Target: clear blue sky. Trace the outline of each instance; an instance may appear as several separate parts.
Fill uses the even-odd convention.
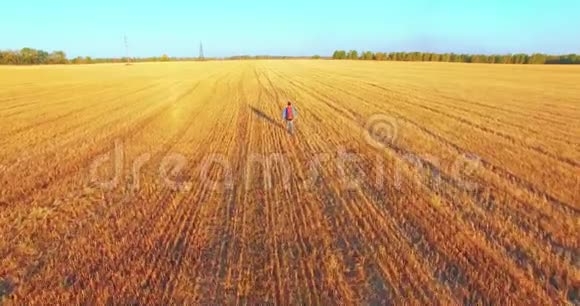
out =
[[[68,56],[119,57],[124,55],[123,35],[128,35],[131,56],[158,56],[165,53],[171,56],[198,56],[199,42],[203,41],[206,56],[257,55],[329,55],[336,49],[348,49],[382,51],[414,51],[484,53],[542,52],[555,54],[566,53],[580,53],[580,0],[535,1],[499,0],[381,1],[304,1],[242,1],[206,0],[203,4],[192,1],[121,1],[105,0],[95,1],[41,0],[17,1],[4,1],[0,13],[0,49],[17,49],[29,47],[47,50],[64,50]]]

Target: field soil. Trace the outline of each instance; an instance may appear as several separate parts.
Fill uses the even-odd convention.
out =
[[[278,61],[241,61],[25,67],[0,67],[0,304],[134,304],[423,304],[506,304],[545,305],[580,304],[580,67],[383,62],[282,60]],[[294,135],[287,134],[281,111],[291,100],[297,112]]]

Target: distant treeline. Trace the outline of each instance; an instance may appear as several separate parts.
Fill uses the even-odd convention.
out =
[[[241,55],[239,56],[235,56],[224,58],[221,59],[226,60],[245,60],[266,59],[320,59],[321,57],[317,55],[308,57],[304,56],[277,56],[261,55],[255,56],[245,55]]]
[[[338,50],[333,53],[332,59],[366,60],[387,61],[415,61],[481,63],[506,64],[580,64],[580,55],[573,54],[563,55],[549,55],[537,53],[532,55],[524,54],[490,55],[443,53],[401,52],[363,52]],[[109,63],[142,62],[192,61],[199,61],[199,58],[191,57],[171,57],[164,55],[157,57],[135,58],[102,58],[80,57],[68,59],[64,51],[48,52],[30,48],[24,48],[20,50],[0,50],[0,65],[32,65],[55,64],[86,64]],[[238,60],[261,59],[320,59],[321,57],[317,55],[310,57],[270,56],[265,55],[257,56],[242,55],[225,58],[207,58],[203,60]]]
[[[580,64],[580,55],[573,54],[563,55],[550,55],[537,53],[532,55],[524,54],[490,55],[473,54],[437,53],[407,52],[392,52],[388,53],[380,52],[375,53],[368,51],[360,53],[354,50],[348,51],[336,50],[331,58],[336,59],[363,60],[392,61],[412,61],[435,62],[449,62],[472,63],[509,64]]]
[[[47,51],[28,48],[24,48],[20,50],[0,50],[0,65],[33,65],[56,64],[86,64],[109,63],[142,62],[178,61],[184,61],[199,60],[196,58],[178,58],[165,55],[158,57],[136,58],[103,58],[77,57],[72,59],[68,59],[65,52],[61,51],[45,52]]]
[[[194,57],[171,57],[164,55],[158,57],[134,58],[103,58],[77,57],[72,59],[68,59],[65,52],[61,51],[45,52],[47,51],[28,48],[24,48],[20,50],[0,50],[0,65],[34,65],[57,64],[87,64],[110,63],[158,62],[179,61],[200,61],[201,59]],[[320,56],[308,57],[269,56],[265,55],[257,56],[251,56],[244,55],[225,58],[205,58],[202,60],[235,60],[258,59],[290,59],[313,58],[320,58]]]
[[[0,64],[24,65],[45,64],[66,64],[68,61],[66,55],[63,51],[54,51],[50,53],[42,50],[38,50],[29,48],[24,48],[18,51],[6,50],[0,51]]]

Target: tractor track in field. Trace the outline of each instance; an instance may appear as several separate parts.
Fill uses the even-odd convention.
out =
[[[277,268],[275,273],[279,276],[276,282],[278,288],[282,287],[282,279],[280,279],[280,272],[285,270],[290,265],[299,264],[300,279],[308,284],[308,293],[306,299],[309,303],[321,303],[316,297],[320,298],[326,296],[328,299],[328,293],[321,294],[321,288],[317,286],[315,280],[325,279],[325,275],[330,275],[326,269],[319,271],[308,262],[300,264],[295,262],[282,260],[284,252],[295,250],[300,257],[307,258],[315,254],[315,242],[304,233],[313,231],[317,232],[324,231],[327,237],[326,229],[318,224],[309,226],[308,217],[314,215],[313,207],[300,195],[304,191],[300,191],[302,184],[294,177],[280,190],[274,187],[274,192],[266,192],[264,200],[267,205],[271,232],[276,232],[275,222],[277,213],[282,209],[289,218],[282,221],[295,229],[293,235],[298,240],[297,247],[287,243],[285,248],[279,247],[279,239],[272,242],[276,260],[274,264]],[[267,150],[275,152],[285,152],[296,161],[301,161],[305,160],[303,149],[294,150],[290,140],[284,140],[285,133],[280,130],[276,133],[269,135],[273,137],[268,140]],[[273,178],[275,182],[284,182],[288,165],[276,164]],[[286,102],[279,100],[280,94],[270,79],[266,76],[270,88],[265,90],[273,92],[277,102]],[[282,198],[289,201],[290,207],[272,207],[271,203],[280,203]],[[277,300],[278,303],[286,303],[290,300],[296,301],[296,297],[290,297],[287,292],[282,300]],[[304,177],[304,173],[297,167],[298,177]],[[273,106],[262,105],[268,112]],[[277,234],[282,237],[287,236],[283,231]],[[277,108],[281,104],[277,103],[273,105]]]
[[[360,258],[364,257],[361,253],[372,254],[376,251],[368,250],[366,252],[362,246],[369,245],[370,241],[365,238],[361,237],[355,240],[351,240],[347,237],[351,236],[343,232],[350,228],[356,228],[359,226],[354,225],[349,225],[344,224],[341,226],[332,226],[332,232],[337,233],[343,233],[341,240],[346,241],[351,241],[350,244],[354,246],[359,246],[354,249],[363,248],[360,252],[362,252],[357,255],[351,256]],[[352,215],[355,220],[360,220],[355,222],[359,223],[363,222],[368,227],[371,223],[366,223],[364,220],[368,218],[361,215]],[[329,186],[326,185],[321,194],[324,194],[328,196],[337,193],[331,190]],[[382,237],[384,233],[380,235],[376,230],[378,229],[374,228],[372,236],[377,237]],[[326,204],[329,205],[344,206],[348,207],[349,205],[343,202],[343,203],[338,205],[336,204]],[[340,198],[335,196],[331,202],[336,202],[336,201],[340,202]],[[343,212],[350,211],[351,214],[358,210],[354,210],[355,206],[349,210]],[[395,254],[391,254],[392,259],[396,258]],[[418,284],[414,284],[415,289],[419,288]],[[333,219],[339,216],[332,217],[334,216],[327,216]],[[322,150],[328,150],[326,149],[319,148],[318,151]],[[373,272],[367,269],[368,273],[373,273]],[[393,296],[393,293],[385,296]],[[311,150],[317,151],[311,147],[310,151]],[[385,245],[389,242],[384,241]],[[387,267],[382,269],[388,269]],[[386,285],[390,288],[391,286]],[[383,270],[383,271],[389,271],[387,270]],[[427,296],[432,296],[428,294]],[[423,300],[427,301],[428,299]],[[393,281],[390,282],[394,283]],[[421,293],[418,294],[422,295]]]
[[[5,111],[13,110],[13,109],[27,106],[31,106],[35,104],[36,103],[27,102],[14,105],[9,105],[8,107],[0,109],[0,113],[2,113]],[[20,96],[19,99],[23,100],[27,100],[30,98],[35,97],[39,97],[46,98],[46,94],[47,93],[44,92],[40,93],[36,93],[30,96]],[[78,89],[83,88],[88,86],[86,85],[79,85],[75,87],[67,87],[66,86],[67,90]],[[12,101],[9,99],[1,99],[0,103],[5,103],[3,102]],[[50,92],[54,93],[54,88],[52,88],[48,90],[45,92]]]
[[[22,127],[18,128],[14,130],[10,130],[8,134],[2,136],[15,136],[21,133],[36,129],[45,125],[49,125],[55,123],[59,121],[83,112],[87,111],[89,108],[94,107],[101,106],[102,101],[94,104],[90,107],[82,106],[73,110],[49,119],[43,121],[37,122],[35,124]],[[122,94],[125,95],[123,96],[137,94],[153,88],[160,85],[156,85],[151,86],[149,85],[127,93]],[[111,110],[107,110],[98,114],[92,118],[99,118],[104,114],[108,112],[115,112],[123,108],[128,108],[134,105],[131,105],[124,104],[119,107]],[[119,100],[119,96],[113,98],[106,101],[104,103]],[[100,93],[95,93],[96,96]],[[88,121],[93,121],[89,119]]]
[[[561,83],[539,76],[546,71],[513,67],[508,74],[494,66],[419,65],[341,61],[270,61],[266,60],[139,64],[126,68],[93,65],[59,73],[42,83],[6,78],[0,66],[0,83],[15,84],[0,98],[0,115],[10,115],[2,130],[2,139],[0,209],[0,302],[34,304],[179,304],[341,305],[456,304],[579,304],[577,278],[580,257],[577,238],[579,209],[571,189],[579,184],[573,175],[579,168],[573,130],[559,131],[578,111],[570,105],[577,90],[570,73]],[[115,157],[119,144],[123,154],[121,180],[108,190],[88,180],[88,168],[97,156]],[[401,131],[395,141],[367,138],[368,114],[381,114],[395,121]],[[294,136],[288,134],[280,114],[288,100],[297,108]],[[455,174],[454,161],[460,158],[477,159],[477,172]],[[516,74],[522,73],[526,80],[544,80],[554,91],[540,96],[531,84],[521,84]],[[117,162],[110,160],[97,170],[100,180],[117,175]],[[98,76],[114,74],[114,81],[103,83]],[[491,70],[498,69],[498,83],[492,85]],[[39,67],[48,76],[52,67]]]
[[[463,111],[470,119],[472,115],[476,115],[487,120],[487,123],[496,126],[498,123],[503,124],[509,127],[518,129],[522,132],[530,132],[538,135],[539,131],[524,125],[506,121],[501,119],[492,117],[488,115],[457,105],[445,103],[445,100],[442,101],[434,99],[429,99],[429,104],[432,104],[436,106],[442,106],[446,108],[450,108]],[[400,97],[413,98],[425,102],[429,98],[412,93],[406,93],[401,90],[390,88],[377,84],[366,82],[362,82],[361,84],[378,89],[384,92],[395,93]],[[578,143],[571,142],[571,136],[569,139],[558,137],[558,135],[540,135],[542,139],[547,138],[555,141],[562,142],[568,145],[578,145]],[[468,125],[479,128],[485,128],[485,126],[469,121]],[[515,140],[517,133],[515,134],[505,134],[505,137]],[[471,100],[461,100],[457,98],[453,101],[458,101],[466,103],[471,103]],[[442,95],[436,97],[444,97],[445,99],[452,100],[450,97]],[[455,119],[467,120],[463,118],[455,116]],[[448,114],[437,110],[442,115]],[[435,109],[431,107],[429,110]]]
[[[523,145],[527,148],[538,153],[546,156],[558,162],[564,163],[576,169],[580,169],[580,163],[570,158],[564,158],[537,146],[533,146],[520,141],[515,136],[483,126],[461,117],[425,105],[426,103],[414,103],[409,100],[409,96],[427,103],[425,99],[416,95],[397,92],[379,85],[373,84],[372,87],[378,88],[386,92],[396,92],[399,96],[398,102],[402,102],[408,105],[426,110],[449,118],[457,121],[481,131],[482,132],[494,135],[503,138],[510,143]],[[361,100],[371,104],[373,103],[357,95],[350,91],[329,84],[317,79],[317,83],[322,84],[331,88],[334,90],[341,91],[348,95],[355,97]],[[427,129],[423,127],[423,131]]]
[[[536,275],[540,279],[550,277],[547,275],[543,274],[539,268],[540,263],[536,262],[527,255],[526,248],[519,242],[524,238],[529,238],[524,241],[536,241],[549,247],[554,250],[554,243],[541,237],[537,234],[526,237],[517,237],[510,233],[518,231],[527,232],[531,231],[520,224],[515,224],[508,223],[510,215],[501,215],[504,222],[497,224],[493,217],[493,212],[487,210],[487,214],[483,213],[486,206],[491,205],[501,206],[493,201],[484,203],[470,191],[457,184],[454,179],[444,174],[428,161],[419,158],[409,162],[412,167],[416,161],[420,163],[419,169],[428,169],[428,172],[434,174],[434,178],[426,179],[426,182],[421,182],[432,194],[436,194],[452,205],[452,209],[463,219],[474,225],[476,229],[485,236],[489,244],[499,244],[505,253],[505,256],[513,260],[515,264],[523,265],[523,268],[531,267]],[[542,248],[537,248],[533,250],[533,254],[542,254],[542,258],[550,260],[552,264],[558,261],[554,254]],[[461,194],[473,201],[473,205],[479,206],[479,210],[472,211],[465,207],[466,201],[459,202],[458,197]],[[388,148],[395,154],[399,155],[402,161],[405,154],[400,148],[392,147]],[[575,249],[569,248],[567,251],[573,254]],[[520,215],[517,220],[525,220]],[[557,290],[557,288],[551,288],[550,290]],[[564,272],[565,275],[570,272]]]
[[[448,104],[444,102],[447,100],[473,104],[481,106],[485,106],[489,109],[496,111],[500,109],[493,106],[481,104],[472,100],[468,100],[446,95],[438,94],[429,99],[429,105],[434,105],[443,106],[447,108],[451,107],[451,108],[463,111],[470,116],[477,115],[482,118],[489,120],[488,123],[499,123],[538,135],[539,131],[530,128],[530,127],[515,123],[506,121],[484,114],[472,109],[465,108],[460,105],[454,104]],[[407,92],[393,88],[387,88],[383,85],[378,84],[374,82],[369,82],[364,80],[349,78],[351,87],[353,83],[370,87],[375,88],[388,93],[395,93],[400,97],[412,97],[416,99],[419,99],[425,103],[427,98],[408,91]],[[557,135],[540,135],[541,139],[547,138],[556,141],[575,146],[580,145],[580,143],[573,142],[574,137],[569,134],[569,138],[562,138]],[[528,118],[530,114],[521,113],[511,110],[506,110],[504,114],[508,115],[519,114],[524,118]],[[333,75],[327,72],[321,72],[331,78]],[[317,82],[325,78],[321,76],[316,78]],[[505,134],[511,138],[515,138],[515,136],[510,134]],[[470,124],[482,127],[481,125],[478,125],[470,121]],[[532,147],[541,150],[541,147]],[[577,161],[568,159],[577,164]],[[442,100],[438,100],[437,98],[442,98]]]
[[[503,177],[508,181],[515,182],[522,188],[532,193],[536,194],[540,197],[544,197],[555,205],[563,207],[567,211],[575,214],[576,215],[580,214],[580,210],[573,205],[565,202],[539,189],[535,185],[528,181],[511,173],[509,170],[492,163],[480,157],[479,159],[487,169]],[[408,118],[399,112],[396,112],[391,109],[386,112],[393,114],[396,114],[397,118],[411,124],[426,134],[458,152],[458,154],[470,154],[465,149],[440,135],[434,133],[427,128]],[[372,103],[371,102],[359,96],[352,93],[336,87],[332,88],[336,90],[342,91],[346,94],[368,103]],[[578,167],[575,164],[571,166]]]
[[[55,134],[47,136],[43,139],[38,139],[37,145],[41,147],[50,144],[52,147],[45,148],[43,152],[35,152],[35,154],[27,156],[25,159],[20,158],[17,160],[21,163],[34,159],[42,155],[52,152],[58,151],[62,151],[62,148],[69,146],[78,139],[71,139],[64,142],[60,144],[60,146],[51,143],[52,140],[56,138],[65,138],[69,135],[73,135],[75,130],[81,127],[86,126],[86,122],[79,122],[77,125],[69,126],[67,130],[59,132]],[[126,119],[130,118],[131,114],[125,114],[124,116],[113,121],[101,123],[101,125],[96,127],[97,130],[105,126],[116,125]],[[90,117],[88,121],[94,122],[95,119],[102,117],[103,113]],[[119,111],[123,109],[131,109],[125,105],[122,105],[115,108],[115,111]],[[129,106],[135,106],[139,104],[139,102],[134,102]]]
[[[412,121],[398,113],[396,113],[398,119],[404,120],[404,121],[413,125],[423,132],[429,135],[438,141],[455,150],[457,154],[466,154],[462,148],[436,134]],[[495,166],[484,160],[481,160],[486,168],[500,171],[501,176],[512,182],[514,181],[527,190],[533,193],[537,194],[537,189],[532,187],[529,183],[527,183],[511,174],[505,173],[502,169]],[[565,212],[569,215],[576,215],[578,212],[568,205],[560,202],[556,199],[547,195],[540,193],[539,196],[544,197],[556,204],[563,206]],[[411,152],[405,151],[395,148],[401,156],[419,156]],[[434,169],[431,164],[431,173],[445,173],[440,169]],[[512,213],[520,214],[518,217],[522,218],[521,213],[522,212],[512,211]],[[479,203],[479,200],[474,198],[475,201]],[[555,244],[549,243],[553,246]],[[425,165],[424,161],[422,165]]]
[[[184,126],[178,133],[174,135],[172,139],[168,139],[170,140],[165,144],[166,150],[160,152],[153,157],[153,160],[159,160],[170,152],[171,148],[174,147],[183,136],[187,130],[191,126],[187,125],[189,126]],[[179,101],[185,97],[187,95],[181,95],[176,99],[175,103]],[[195,90],[196,84],[193,89],[187,92],[191,93]],[[66,176],[62,176],[62,179],[64,179],[68,176],[64,175]],[[162,115],[159,113],[155,113],[155,115]],[[14,230],[9,230],[9,232],[14,232]],[[74,167],[72,171],[76,171]],[[18,237],[13,238],[18,240]],[[28,201],[25,199],[21,201]],[[58,184],[58,181],[54,182]],[[162,207],[158,208],[162,209]],[[190,123],[192,122],[191,120]]]
[[[130,126],[128,130],[110,134],[104,137],[101,144],[111,143],[106,139],[122,139],[123,142],[128,140],[137,131],[141,130],[175,106],[176,103],[188,95],[194,92],[200,83],[199,82],[193,87],[181,95],[174,101],[163,106],[158,110],[147,116],[138,124]],[[101,149],[100,152],[77,154],[78,157],[76,162],[68,163],[64,170],[62,165],[58,166],[60,170],[58,178],[51,178],[47,181],[41,181],[37,182],[32,186],[31,190],[45,189],[50,185],[67,178],[79,169],[78,165],[85,165],[87,162],[107,149]],[[20,196],[16,196],[5,198],[2,201],[11,202],[27,202],[33,195],[29,191],[23,191]],[[113,122],[106,123],[107,125],[114,124],[121,121],[128,116],[120,118]],[[22,198],[23,194],[27,194],[29,195]],[[35,158],[29,156],[29,160]],[[61,146],[66,146],[66,143]]]
[[[502,108],[496,105],[492,105],[471,99],[469,100],[463,100],[457,96],[453,96],[445,94],[439,94],[435,97],[445,100],[457,101],[463,103],[467,102],[470,104],[485,108],[494,112],[499,112],[505,115],[518,115],[522,120],[530,117],[529,113],[522,112],[521,107],[511,108]],[[347,83],[356,82],[362,84],[369,85],[373,87],[377,87],[378,83],[362,80],[351,75],[341,73],[334,71],[330,74],[327,70],[317,70],[331,76],[340,76],[349,81]],[[535,119],[549,123],[561,124],[563,122],[548,118],[544,116],[540,116],[536,114],[531,114],[531,116]],[[404,95],[413,95],[411,91],[404,92],[398,91],[397,92]],[[394,87],[388,90],[394,92],[395,92]],[[559,114],[560,118],[563,114]],[[437,92],[435,89],[433,92]]]
[[[70,98],[61,99],[56,102],[41,104],[41,107],[38,108],[38,110],[45,110],[48,112],[55,111],[51,108],[55,108],[58,106],[67,106],[71,104],[71,102],[80,100],[84,98],[97,97],[102,96],[106,96],[106,94],[111,93],[118,91],[118,87],[112,84],[111,86],[98,92],[93,93],[87,96],[74,97]],[[26,109],[14,113],[8,114],[7,119],[20,115],[29,113],[31,111]],[[136,93],[144,90],[142,89],[136,91]],[[153,87],[150,85],[143,88]],[[43,113],[39,115],[44,115],[48,113]],[[81,110],[86,110],[86,107]]]
[[[101,219],[103,223],[101,227],[106,226],[112,216],[118,217],[117,216],[121,210],[128,214],[129,209],[134,209],[138,207],[132,207],[130,203],[138,200],[134,196],[130,196],[108,208],[107,214]],[[194,122],[192,117],[188,125],[183,126],[164,146],[166,148],[151,158],[158,161],[153,164],[159,164],[159,160],[168,154],[178,143],[183,137],[193,122]],[[154,216],[154,218],[148,220],[144,225],[138,222],[132,223],[133,229],[126,229],[128,234],[139,235],[134,231],[139,231],[143,228],[151,228],[153,224],[148,222],[155,222],[167,208],[161,204],[155,206],[155,211],[146,213],[150,216]],[[167,202],[174,192],[170,190],[165,190],[160,196],[157,203],[163,203]],[[175,98],[177,99],[173,103],[179,102],[190,94],[183,94]],[[126,254],[131,250],[131,246],[129,243],[120,254]],[[91,270],[95,267],[87,263],[81,264],[87,269]],[[199,84],[195,84],[193,89],[188,90],[187,92],[192,93]],[[81,238],[83,236],[77,236],[77,240]],[[216,88],[217,80],[213,87]],[[101,265],[98,261],[95,265]],[[94,227],[98,227],[98,225],[94,225]],[[77,232],[81,230],[78,228]],[[48,257],[50,254],[46,254]]]
[[[454,200],[451,198],[447,198],[452,201]],[[436,190],[432,190],[434,192],[438,192]],[[398,154],[401,154],[401,152],[398,152]],[[438,173],[441,171],[436,171]],[[434,171],[433,169],[432,172]],[[489,239],[488,241],[490,241]],[[477,200],[476,201],[477,203]]]

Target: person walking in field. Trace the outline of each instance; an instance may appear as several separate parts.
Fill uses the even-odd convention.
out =
[[[288,102],[287,107],[284,109],[283,114],[283,118],[286,122],[286,127],[288,131],[289,134],[293,135],[294,133],[294,127],[293,120],[296,118],[297,114],[296,109],[293,107],[291,102]]]

